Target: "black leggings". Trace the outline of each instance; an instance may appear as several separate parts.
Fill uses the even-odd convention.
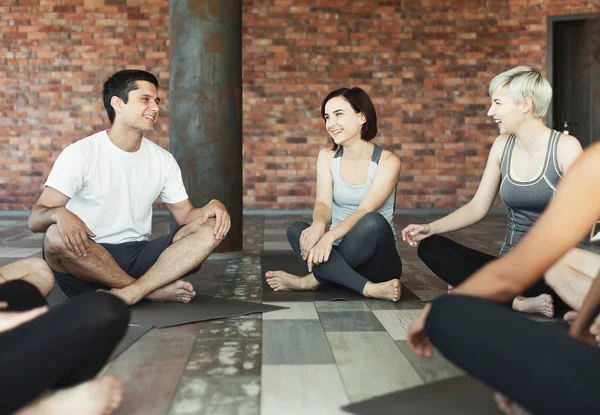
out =
[[[90,379],[103,367],[114,348],[124,335],[129,319],[129,308],[118,297],[105,293],[87,293],[51,309],[39,317],[0,334],[0,414],[11,413],[25,406],[47,390],[73,386]],[[6,301],[9,305],[8,311],[22,311],[45,305],[45,300],[34,286],[24,281],[18,280],[0,284],[0,301]]]
[[[401,277],[402,263],[396,247],[394,235],[390,225],[383,216],[375,212],[370,212],[363,216],[343,239],[339,245],[333,247],[328,261],[313,267],[313,274],[319,283],[333,282],[351,289],[361,294],[367,281],[378,283]],[[291,247],[302,260],[299,243],[300,236],[303,230],[310,226],[304,222],[295,222],[287,228],[287,237]],[[303,260],[305,267],[307,261]]]
[[[448,238],[437,235],[433,235],[421,241],[418,247],[418,256],[432,272],[447,283],[453,286],[458,286],[480,268],[498,257],[481,252],[464,246]],[[528,297],[535,297],[542,294],[549,294],[553,297],[556,314],[563,313],[570,309],[547,284],[541,279],[521,295]],[[512,305],[512,301],[505,304]]]
[[[597,347],[586,345],[570,337],[566,333],[543,323],[535,322],[486,299],[457,295],[445,295],[434,301],[425,326],[426,335],[445,357],[467,372],[535,414],[596,414],[600,412],[600,394],[597,389],[600,382],[600,351]]]

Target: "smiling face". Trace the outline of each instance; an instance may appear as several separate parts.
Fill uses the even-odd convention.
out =
[[[510,134],[515,133],[520,124],[524,121],[527,113],[529,112],[530,100],[526,98],[525,102],[521,103],[516,103],[510,96],[505,88],[498,88],[492,95],[492,103],[487,115],[492,117],[499,129],[499,134]]]
[[[156,121],[159,113],[159,107],[160,99],[155,85],[147,81],[136,81],[137,89],[133,90],[128,93],[128,99],[126,103],[117,96],[112,97],[111,103],[115,111],[115,122],[127,127],[143,132],[149,132],[154,130]]]
[[[348,141],[361,138],[361,130],[366,121],[365,116],[361,113],[356,113],[348,101],[342,97],[338,96],[331,99],[325,104],[324,117],[326,128],[333,140],[335,144],[340,145]]]

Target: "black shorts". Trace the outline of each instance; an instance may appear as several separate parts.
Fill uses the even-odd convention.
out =
[[[181,227],[178,227],[167,235],[161,237],[150,241],[137,241],[118,244],[112,244],[102,243],[98,244],[107,250],[111,255],[119,266],[128,274],[134,278],[138,278],[145,274],[154,264],[160,255],[166,248],[172,244],[174,236]],[[57,272],[53,270],[56,281],[58,285],[67,297],[73,297],[91,291],[95,291],[99,289],[109,289],[111,288],[99,284],[88,281],[84,281],[69,273]],[[197,272],[201,265],[196,268],[185,275],[188,275]]]

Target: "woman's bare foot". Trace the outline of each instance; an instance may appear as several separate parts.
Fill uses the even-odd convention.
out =
[[[284,271],[279,270],[275,271],[268,271],[264,274],[268,285],[275,291],[303,291],[316,290],[320,285],[312,273],[303,277],[290,274]]]
[[[399,301],[401,294],[401,285],[399,279],[392,279],[392,280],[380,283],[367,282],[363,290],[363,295],[366,297],[381,299],[387,300],[395,302]]]
[[[528,298],[520,296],[516,297],[513,301],[512,308],[517,311],[524,313],[536,314],[540,314],[549,317],[553,317],[554,313],[554,308],[553,301],[552,297],[548,294],[542,294],[536,297]]]
[[[507,415],[530,415],[530,413],[509,399],[509,398],[502,394],[498,392],[494,394],[494,398],[500,409]]]
[[[578,313],[577,311],[570,311],[566,313],[565,313],[563,317],[564,321],[569,322],[567,323],[571,324],[574,322],[577,317]]]
[[[108,415],[113,413],[119,406],[123,398],[123,390],[119,378],[111,375],[93,379],[73,387],[56,391],[42,397],[26,407],[17,412],[16,415],[78,415],[82,414],[91,415]]]

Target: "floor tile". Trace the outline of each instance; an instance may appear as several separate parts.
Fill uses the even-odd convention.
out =
[[[384,331],[384,328],[371,311],[366,312],[362,311],[344,311],[340,312],[324,312],[319,314],[323,328],[327,332],[335,332],[378,331]]]
[[[295,415],[329,415],[344,414],[340,407],[349,403],[337,368],[335,364],[327,365],[263,365],[262,374],[261,415],[280,415],[284,414]]]
[[[376,396],[422,384],[422,379],[409,361],[386,332],[363,332],[341,333],[327,332],[327,337],[330,344],[346,390],[352,402],[356,402]]]
[[[314,303],[316,308],[319,313],[324,312],[356,311],[370,311],[364,301],[318,301]]]
[[[422,310],[377,310],[372,312],[385,328],[385,330],[389,333],[393,340],[406,340],[406,330],[414,320],[421,314]]]
[[[263,302],[264,304],[268,304],[285,307],[288,307],[288,309],[269,312],[263,314],[263,320],[318,320],[319,317],[315,308],[315,304],[310,302]]]
[[[438,350],[434,350],[433,356],[429,358],[419,356],[411,351],[408,347],[406,341],[396,341],[397,346],[400,348],[406,357],[417,371],[423,380],[427,383],[459,376],[465,373],[460,370],[460,369],[444,358]]]
[[[265,320],[263,323],[263,364],[274,364],[278,365],[285,364],[327,364],[334,363],[333,357],[322,327],[318,320]]]
[[[191,376],[183,375],[177,393],[169,410],[168,415],[189,415],[206,414],[235,415],[239,414],[250,415],[258,415],[260,411],[260,377],[256,376],[252,377],[224,376],[198,378]]]
[[[178,385],[201,323],[197,323],[162,329],[154,329],[149,332],[117,358],[110,366],[105,373],[120,376],[124,386],[124,399],[122,405],[114,414],[119,415],[163,415],[167,412]]]

